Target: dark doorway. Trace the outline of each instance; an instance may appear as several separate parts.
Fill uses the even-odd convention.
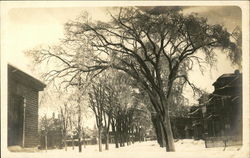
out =
[[[9,99],[8,110],[8,146],[19,145],[21,146],[22,144],[23,126],[23,122],[24,100],[22,96],[15,95],[11,95],[11,98]]]

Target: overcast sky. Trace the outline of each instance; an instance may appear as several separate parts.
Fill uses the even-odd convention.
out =
[[[43,44],[47,45],[56,44],[60,38],[63,38],[63,24],[69,20],[73,20],[78,16],[85,10],[91,14],[93,19],[98,20],[103,20],[107,19],[105,11],[108,8],[90,8],[83,8],[77,7],[79,8],[15,8],[8,11],[7,18],[5,21],[7,27],[5,31],[6,41],[6,46],[9,52],[5,54],[8,62],[25,71],[32,75],[36,75],[30,68],[31,60],[24,55],[23,53],[25,50],[33,48],[38,45]],[[217,7],[214,6],[210,7],[192,7],[183,7],[183,13],[188,14],[194,12],[198,13],[200,16],[207,17],[209,23],[214,24],[221,24],[225,26],[231,33],[236,26],[241,26],[241,12],[240,8],[231,6]],[[224,73],[232,73],[236,67],[232,67],[229,61],[226,57],[218,52],[218,61],[217,68],[210,71],[209,69],[203,77],[196,69],[190,75],[190,80],[197,85],[202,88],[209,92],[213,92],[213,88],[212,84],[218,77]]]

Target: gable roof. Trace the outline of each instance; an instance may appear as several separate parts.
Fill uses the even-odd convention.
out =
[[[12,65],[8,64],[8,77],[11,77],[19,82],[23,84],[31,87],[39,91],[43,91],[43,90],[46,86],[46,84],[45,84],[39,80],[28,74]]]
[[[223,86],[227,85],[227,87],[234,86],[232,85],[240,84],[240,82],[242,79],[242,73],[231,73],[227,74],[224,74],[219,77],[213,84],[213,86],[217,86],[218,85]]]

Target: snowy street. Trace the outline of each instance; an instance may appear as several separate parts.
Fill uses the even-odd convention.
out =
[[[110,144],[110,150],[108,151],[103,150],[103,152],[98,152],[98,145],[89,145],[82,149],[84,150],[79,154],[77,146],[73,151],[72,147],[68,147],[66,152],[64,149],[58,150],[60,149],[48,150],[46,153],[45,149],[35,153],[9,153],[7,157],[13,157],[17,158],[21,157],[30,158],[39,157],[44,157],[48,158],[49,157],[53,158],[60,157],[72,157],[76,158],[80,157],[89,158],[97,158],[102,157],[106,158],[119,157],[131,158],[136,157],[136,158],[141,157],[152,157],[156,158],[167,157],[183,157],[185,154],[185,157],[191,157],[193,158],[200,157],[204,158],[213,156],[213,157],[238,157],[238,156],[243,158],[247,153],[241,150],[241,147],[237,146],[227,147],[225,150],[224,147],[210,148],[205,148],[204,141],[195,141],[191,139],[186,139],[184,140],[180,140],[175,143],[176,153],[167,153],[164,148],[159,147],[156,141],[138,142],[129,146],[119,148],[115,148],[114,144]]]

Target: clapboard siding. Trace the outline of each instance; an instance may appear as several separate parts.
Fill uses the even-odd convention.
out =
[[[18,93],[15,95],[18,95],[23,96],[26,100],[25,120],[25,147],[32,147],[38,145],[38,91],[36,91],[21,84],[17,83],[15,83],[16,88],[17,86],[17,91],[14,92]],[[13,89],[15,89],[14,86]]]
[[[33,146],[38,144],[38,92],[33,90],[30,90],[27,95],[27,99],[26,116],[26,143],[27,141],[26,145],[29,146]]]
[[[11,72],[9,68],[8,77],[8,98],[9,104],[15,95],[22,96],[25,100],[26,98],[25,119],[25,138],[24,143],[25,141],[24,147],[34,147],[38,145],[38,95],[39,91],[44,90],[42,89],[46,86],[44,84],[40,83],[40,85],[35,85],[38,84],[38,81],[31,77],[27,76],[27,74],[18,73],[15,73],[16,71]]]

